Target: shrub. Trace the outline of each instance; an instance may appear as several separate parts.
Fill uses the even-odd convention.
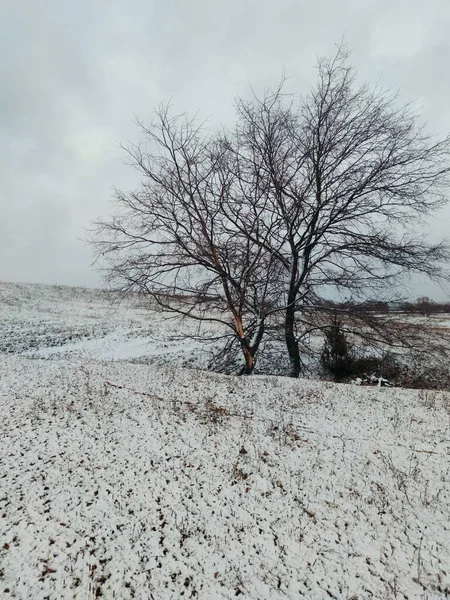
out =
[[[325,331],[325,338],[321,356],[321,363],[324,371],[332,375],[336,381],[351,377],[359,377],[366,379],[372,376],[381,377],[392,382],[397,382],[402,375],[402,367],[392,352],[385,352],[381,354],[370,354],[359,351],[350,343],[340,320],[335,315],[331,324]]]
[[[354,365],[355,359],[353,347],[348,340],[345,332],[342,327],[342,323],[337,316],[334,316],[331,324],[325,331],[325,338],[321,356],[321,362],[322,366],[326,372],[332,374],[336,380],[338,380],[351,375],[354,370]]]

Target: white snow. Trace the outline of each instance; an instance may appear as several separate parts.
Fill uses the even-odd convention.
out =
[[[153,305],[147,306],[142,304],[113,305],[105,292],[80,288],[23,284],[0,283],[0,351],[18,353],[32,358],[61,359],[133,360],[163,364],[171,363],[182,366],[187,365],[205,368],[212,356],[214,344],[201,344],[198,337],[201,330],[205,336],[214,336],[221,332],[215,324],[205,324],[200,331],[198,323],[180,319],[159,310]]]
[[[220,598],[265,599],[436,599],[450,596],[450,396],[444,392],[420,392],[258,376],[246,378],[228,377],[163,363],[165,352],[183,364],[201,348],[191,341],[183,347],[179,327],[159,326],[162,315],[125,307],[112,315],[100,293],[52,289],[3,286],[1,334],[8,341],[0,360],[0,597],[24,599],[137,599]],[[124,358],[143,359],[152,352],[151,364],[132,364]],[[68,331],[91,336],[77,341],[66,340]],[[89,319],[96,321],[93,333],[88,329]],[[30,289],[32,298],[22,298]]]

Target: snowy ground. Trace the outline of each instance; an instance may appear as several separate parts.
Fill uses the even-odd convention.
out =
[[[381,389],[272,377],[232,378],[161,363],[161,355],[174,347],[173,360],[183,347],[177,339],[181,331],[158,328],[158,315],[130,308],[111,313],[100,293],[28,286],[3,286],[0,290],[1,319],[0,394],[0,593],[5,597],[44,600],[105,598],[112,599],[244,598],[253,599],[436,599],[450,596],[450,394]],[[202,360],[200,352],[190,343],[191,361]],[[152,350],[151,364],[132,364],[129,358],[142,363]]]
[[[105,292],[82,288],[4,283],[0,282],[0,351],[22,355],[33,358],[56,359],[123,360],[156,364],[174,364],[178,366],[193,366],[205,369],[212,355],[213,347],[202,345],[196,338],[198,327],[196,323],[184,321],[180,327],[180,319],[152,307],[136,304],[115,306]],[[218,334],[217,328],[204,326],[205,335]]]

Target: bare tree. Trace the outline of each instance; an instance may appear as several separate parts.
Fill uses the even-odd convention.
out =
[[[230,192],[234,188],[246,188],[246,196],[257,198],[257,205],[265,206],[264,193],[252,181],[236,182],[235,156],[230,151],[227,142],[205,134],[203,128],[184,116],[170,117],[168,107],[163,105],[157,113],[155,122],[148,127],[139,122],[146,139],[144,143],[126,148],[132,166],[136,167],[143,178],[140,188],[132,193],[117,191],[115,195],[116,214],[112,220],[96,222],[91,240],[95,247],[96,257],[102,263],[106,279],[112,288],[123,293],[143,292],[151,295],[164,309],[192,319],[219,323],[227,343],[225,349],[229,351],[238,346],[245,360],[242,373],[251,374],[263,335],[267,318],[274,310],[276,262],[263,244],[253,244],[252,238],[263,239],[258,229],[260,218],[249,218],[250,207],[243,206],[240,198]],[[262,235],[270,236],[270,224]]]
[[[434,301],[427,296],[423,296],[416,299],[416,307],[418,311],[422,316],[429,317],[432,313],[436,305]]]
[[[165,309],[199,321],[217,322],[228,332],[226,350],[238,347],[244,358],[243,373],[251,373],[269,320],[282,314],[284,336],[293,376],[298,376],[302,368],[302,352],[308,351],[308,339],[330,326],[327,317],[337,309],[324,300],[343,293],[353,301],[347,305],[346,328],[353,322],[353,333],[386,344],[414,343],[404,327],[390,327],[390,316],[367,310],[367,299],[391,300],[408,275],[419,273],[440,281],[448,276],[442,265],[450,259],[448,247],[443,243],[431,245],[417,230],[424,218],[445,203],[450,170],[450,139],[434,140],[426,134],[409,106],[399,108],[396,96],[377,88],[358,87],[345,48],[339,48],[335,58],[318,61],[318,83],[310,94],[298,100],[283,93],[283,82],[275,91],[237,103],[237,127],[232,131],[210,136],[192,119],[170,117],[166,106],[161,108],[151,126],[140,125],[147,143],[127,148],[131,162],[144,178],[137,192],[116,194],[116,214],[113,220],[98,222],[94,239],[98,257],[104,261],[108,282],[118,290],[148,292]]]
[[[292,98],[283,94],[283,87],[247,101],[239,100],[237,105],[239,120],[236,137],[236,150],[243,172],[252,172],[270,198],[270,211],[261,213],[260,239],[252,238],[253,243],[258,244],[274,255],[284,270],[285,338],[293,376],[299,376],[302,364],[299,343],[298,325],[303,321],[307,329],[311,329],[311,321],[324,306],[319,300],[333,289],[349,293],[358,301],[398,289],[409,274],[420,273],[437,280],[447,277],[443,264],[450,259],[446,244],[430,244],[417,231],[417,225],[428,215],[446,202],[445,194],[449,181],[450,138],[434,141],[418,124],[416,116],[409,107],[398,107],[396,96],[382,90],[355,86],[355,71],[349,65],[345,48],[339,48],[335,58],[319,60],[317,87],[296,105]],[[270,225],[270,234],[264,224],[265,215]]]

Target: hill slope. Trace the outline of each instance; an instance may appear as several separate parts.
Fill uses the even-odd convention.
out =
[[[429,396],[399,390],[371,389],[268,377],[230,378],[189,370],[118,363],[42,361],[4,355],[0,375],[1,442],[0,517],[0,586],[6,597],[42,599],[129,598],[347,598],[445,598],[450,589],[449,404],[444,394]]]

